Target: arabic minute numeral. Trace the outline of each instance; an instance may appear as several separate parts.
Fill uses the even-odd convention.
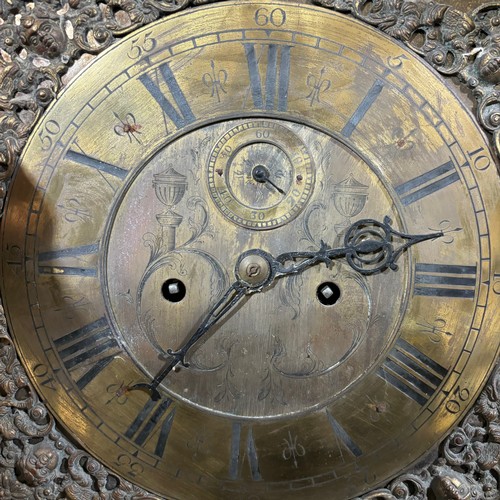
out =
[[[42,143],[42,149],[45,151],[49,150],[53,145],[54,141],[54,137],[60,132],[60,125],[54,120],[49,120],[43,127],[41,131],[40,131],[38,135]]]
[[[268,8],[260,8],[256,11],[254,19],[257,25],[262,27],[266,26],[271,25],[275,27],[282,27],[286,22],[287,18],[286,11],[280,8],[275,9],[270,12]]]
[[[131,41],[132,46],[128,53],[128,57],[131,59],[138,59],[145,53],[150,52],[156,48],[157,44],[156,39],[151,37],[152,32],[148,32],[142,37],[135,38]]]
[[[57,388],[54,382],[54,378],[49,375],[49,370],[47,366],[43,364],[38,364],[34,366],[32,371],[38,382],[40,384],[51,389],[56,392]]]
[[[387,62],[390,67],[394,69],[400,69],[403,65],[405,60],[408,60],[408,57],[405,55],[401,55],[399,56],[391,57],[391,56],[387,58]]]
[[[125,474],[130,477],[134,478],[144,473],[144,468],[141,464],[137,462],[133,462],[129,456],[125,454],[122,454],[117,457],[117,460],[113,463],[121,469],[125,469]]]
[[[468,152],[468,155],[473,164],[474,168],[479,171],[484,171],[489,168],[491,164],[491,160],[486,153],[483,147],[471,152]]]
[[[470,397],[470,391],[466,388],[462,388],[458,386],[453,392],[453,399],[451,399],[446,403],[445,407],[451,414],[455,414],[459,413],[462,409],[463,403],[467,402]]]
[[[493,277],[494,278],[493,281],[494,281],[493,286],[493,290],[495,294],[500,295],[500,273],[495,273]]]

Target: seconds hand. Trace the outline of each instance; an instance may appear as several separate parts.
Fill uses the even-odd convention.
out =
[[[252,172],[252,176],[254,180],[260,183],[268,183],[276,189],[281,195],[286,195],[286,192],[275,184],[270,178],[270,173],[268,169],[263,165],[257,165]]]
[[[319,251],[288,252],[275,257],[260,249],[249,250],[240,255],[235,267],[236,280],[228,289],[222,297],[210,310],[195,332],[179,350],[168,349],[167,353],[171,358],[150,383],[141,383],[121,388],[116,394],[120,396],[132,390],[141,390],[149,392],[153,401],[161,399],[158,387],[168,374],[176,369],[177,365],[189,366],[185,359],[188,352],[221,318],[234,309],[244,296],[262,292],[278,278],[298,274],[310,267],[323,263],[330,267],[335,259],[344,258],[353,270],[363,275],[374,275],[389,269],[397,271],[398,267],[396,261],[411,246],[429,240],[434,240],[443,236],[443,232],[420,235],[410,235],[394,230],[391,226],[391,221],[387,216],[382,223],[373,219],[366,219],[355,222],[347,230],[344,241],[344,246],[332,249],[322,242]],[[399,239],[400,245],[395,247],[394,238]]]

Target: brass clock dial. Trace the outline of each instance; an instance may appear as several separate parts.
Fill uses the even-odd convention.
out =
[[[194,9],[150,26],[123,40],[94,62],[49,109],[30,140],[12,186],[2,228],[2,289],[8,321],[24,363],[46,404],[80,443],[117,473],[151,491],[172,498],[233,498],[246,495],[258,498],[351,498],[385,483],[401,469],[416,462],[458,422],[475,399],[498,355],[498,295],[492,287],[498,272],[499,186],[494,162],[475,123],[437,76],[405,49],[357,22],[308,5],[246,0]],[[190,367],[183,367],[172,351],[183,350]]]

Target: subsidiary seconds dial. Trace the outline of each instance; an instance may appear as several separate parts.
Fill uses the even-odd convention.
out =
[[[255,120],[234,127],[222,136],[214,147],[209,160],[208,179],[210,194],[216,205],[227,218],[240,226],[263,230],[279,227],[289,222],[299,215],[312,194],[315,179],[314,166],[307,147],[301,139],[290,129],[271,121]]]

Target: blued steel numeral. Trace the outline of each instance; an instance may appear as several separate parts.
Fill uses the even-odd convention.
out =
[[[420,263],[416,265],[415,285],[414,294],[424,296],[432,296],[458,298],[474,298],[475,293],[477,266],[471,266],[431,264]]]
[[[240,451],[241,445],[241,440],[242,428],[241,423],[235,422],[232,427],[231,448],[231,452],[229,474],[230,479],[237,480],[241,478],[240,466],[242,461],[242,455]],[[248,458],[251,476],[254,481],[262,480],[256,447],[254,441],[252,428],[249,427],[245,447],[245,452]]]
[[[87,245],[41,253],[38,256],[38,271],[40,274],[57,275],[65,275],[87,277],[97,277],[97,267],[82,267],[66,266],[50,265],[49,263],[67,258],[76,258],[96,254],[99,250],[99,243]]]
[[[355,458],[360,457],[363,453],[360,448],[352,438],[340,424],[333,416],[330,411],[326,410],[327,417],[331,426],[335,436],[348,450]]]
[[[154,454],[160,458],[164,456],[166,446],[172,427],[176,411],[175,405],[171,408],[173,401],[168,398],[156,402],[150,399],[141,410],[135,419],[126,431],[125,436],[133,441],[136,445],[141,447],[147,442],[153,439],[154,434],[156,437],[156,443],[154,446]]]
[[[114,359],[115,353],[120,347],[114,337],[106,319],[101,317],[100,319],[74,331],[54,341],[58,353],[68,371],[70,371],[88,365],[91,367],[76,381],[77,386],[82,389],[86,386]]]
[[[400,197],[403,205],[407,206],[444,188],[460,180],[459,175],[455,168],[454,164],[451,160],[436,168],[402,184],[396,187],[396,192]]]
[[[448,372],[448,370],[421,352],[412,345],[403,339],[398,339],[396,346],[391,352],[378,371],[378,375],[391,385],[422,406],[426,404],[429,399],[435,392],[444,379]]]
[[[82,153],[77,152],[70,149],[66,154],[65,158],[69,160],[94,169],[102,173],[111,175],[118,178],[122,180],[127,176],[128,172],[127,170],[117,166],[97,159]]]
[[[183,128],[196,120],[189,104],[173,72],[168,63],[163,63],[156,71],[156,75],[161,75],[163,81],[173,102],[170,101],[159,82],[156,82],[153,78],[154,73],[145,73],[138,78],[148,91],[160,106],[164,112],[174,124],[177,129]]]
[[[342,135],[347,138],[351,137],[352,134],[361,121],[365,116],[383,90],[384,86],[382,81],[377,80],[374,84],[370,89],[367,94],[341,131]]]
[[[257,57],[255,44],[249,43],[244,43],[245,53],[247,59],[253,103],[256,108],[268,110],[286,111],[288,107],[288,93],[290,77],[291,46],[274,44],[264,45],[267,49],[267,64],[265,85],[264,86],[259,71],[259,58]]]

